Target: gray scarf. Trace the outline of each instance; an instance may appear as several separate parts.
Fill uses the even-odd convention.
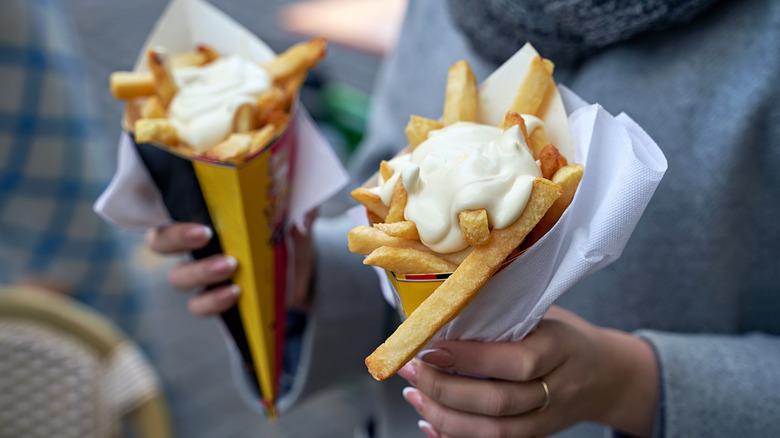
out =
[[[687,22],[718,0],[507,0],[449,0],[450,10],[456,24],[467,37],[476,53],[496,63],[502,63],[526,42],[531,42],[541,54],[559,64],[571,63],[604,47],[647,31],[658,31],[673,25]]]

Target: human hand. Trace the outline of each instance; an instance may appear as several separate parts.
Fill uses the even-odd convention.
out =
[[[237,260],[230,256],[218,254],[198,260],[193,260],[180,263],[170,270],[168,276],[168,281],[174,289],[184,292],[205,288],[229,280],[237,267]],[[159,227],[148,230],[145,237],[147,245],[153,250],[162,254],[176,254],[189,252],[205,247],[214,235],[212,229],[204,225],[192,223],[175,223]],[[231,308],[235,303],[241,289],[236,284],[230,284],[202,292],[192,296],[188,301],[188,310],[195,315],[204,317],[217,315]]]
[[[658,388],[658,372],[654,351],[644,340],[626,333],[594,326],[567,311],[553,306],[535,330],[521,341],[486,343],[467,341],[449,341],[440,343],[418,360],[409,363],[398,373],[416,387],[404,389],[404,396],[417,410],[425,420],[420,426],[429,437],[451,437],[546,436],[583,421],[599,422],[621,431],[641,436],[649,436],[652,432]],[[461,374],[483,376],[487,378],[470,377]]]
[[[198,260],[184,262],[171,269],[168,276],[168,281],[175,289],[186,292],[195,289],[202,289],[229,280],[236,269],[238,264],[236,259],[230,256],[221,254],[211,256]],[[304,311],[308,308],[310,297],[310,286],[313,269],[314,255],[313,241],[310,234],[311,227],[317,211],[313,211],[306,215],[302,228],[292,227],[291,238],[293,242],[295,274],[288,303],[288,308]],[[170,225],[150,229],[146,234],[146,243],[153,250],[162,254],[174,254],[188,252],[205,247],[214,235],[210,227],[193,223],[175,223]],[[241,290],[235,283],[202,292],[192,297],[188,302],[188,311],[199,316],[212,316],[222,313],[234,305]]]

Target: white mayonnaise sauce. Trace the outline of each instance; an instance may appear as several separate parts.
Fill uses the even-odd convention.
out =
[[[400,176],[408,195],[404,218],[415,222],[422,242],[433,250],[443,253],[457,252],[467,246],[462,237],[457,216],[461,210],[486,208],[491,227],[502,229],[512,224],[521,214],[530,196],[533,180],[541,175],[540,169],[534,160],[519,128],[515,126],[504,131],[492,126],[466,122],[460,122],[430,133],[428,139],[419,145],[412,153],[399,156],[388,162],[394,171],[393,176],[374,189],[388,206],[396,183]],[[537,122],[526,119],[529,125]]]
[[[234,113],[240,105],[248,102],[254,105],[256,95],[270,88],[271,79],[266,71],[256,63],[238,55],[223,56],[211,63],[201,67],[186,67],[173,69],[173,75],[179,89],[169,108],[168,117],[177,129],[180,139],[192,146],[199,153],[203,153],[227,137],[231,130]]]

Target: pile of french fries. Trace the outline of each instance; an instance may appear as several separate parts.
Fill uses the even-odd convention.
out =
[[[389,205],[384,204],[379,195],[365,187],[355,189],[351,195],[365,207],[372,226],[358,226],[349,232],[349,247],[352,252],[366,255],[364,263],[380,267],[398,274],[452,273],[414,312],[409,315],[391,336],[366,359],[368,370],[376,380],[383,380],[394,374],[420,351],[436,332],[453,319],[475,298],[480,290],[511,254],[538,241],[559,219],[572,200],[583,174],[583,165],[569,164],[554,145],[548,143],[543,125],[528,133],[522,114],[538,116],[555,83],[552,78],[553,63],[538,56],[532,62],[500,127],[505,130],[517,124],[543,176],[534,180],[530,198],[521,214],[512,225],[502,229],[491,227],[485,208],[460,211],[458,218],[462,236],[468,247],[455,253],[438,253],[421,242],[415,224],[404,217],[407,195],[400,178],[396,185]],[[409,144],[406,152],[415,148],[428,138],[430,132],[460,121],[475,122],[479,103],[476,79],[467,61],[458,61],[448,71],[443,114],[439,121],[412,115],[405,129]],[[387,162],[381,162],[379,172],[382,181],[388,181],[394,172]]]
[[[242,104],[235,109],[230,135],[204,153],[208,159],[239,164],[269,144],[287,128],[295,100],[308,72],[324,58],[327,50],[327,40],[319,37],[292,46],[262,66],[267,71],[273,82],[272,87],[255,96],[255,102]],[[118,71],[111,74],[110,81],[110,90],[114,98],[127,101],[126,125],[134,134],[137,143],[157,143],[173,148],[179,153],[193,155],[192,147],[181,140],[176,128],[167,117],[168,108],[179,91],[171,69],[204,66],[220,58],[220,53],[206,45],[199,45],[194,51],[181,53],[169,57],[162,48],[150,48],[146,55],[149,72],[136,72]]]

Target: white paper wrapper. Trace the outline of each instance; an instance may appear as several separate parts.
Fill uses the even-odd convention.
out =
[[[428,347],[445,340],[510,341],[522,339],[533,329],[557,298],[581,279],[617,260],[667,168],[666,159],[654,141],[626,113],[614,117],[597,104],[588,104],[571,91],[559,86],[568,117],[573,144],[573,162],[584,164],[584,175],[573,201],[559,221],[544,237],[508,266],[493,277],[459,316],[445,326],[430,340]],[[376,268],[385,298],[395,306],[399,300],[384,270]],[[365,210],[361,207],[362,215],[352,212],[353,219],[361,217],[365,223]]]

